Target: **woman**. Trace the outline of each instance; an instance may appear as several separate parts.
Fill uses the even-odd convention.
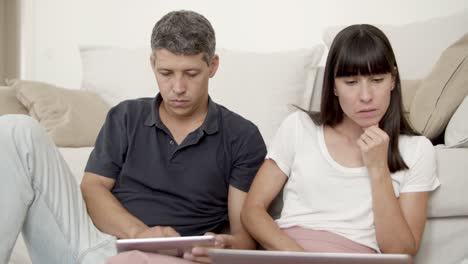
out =
[[[400,78],[396,61],[390,43],[382,31],[372,25],[353,25],[342,30],[333,41],[326,63],[320,113],[299,111],[288,116],[283,122],[270,146],[266,159],[254,180],[243,209],[242,220],[247,229],[265,249],[272,250],[326,252],[396,253],[416,255],[419,247],[425,224],[428,193],[440,185],[436,175],[434,148],[429,140],[413,131],[403,115]],[[284,186],[283,207],[280,218],[274,221],[267,212],[267,208]]]

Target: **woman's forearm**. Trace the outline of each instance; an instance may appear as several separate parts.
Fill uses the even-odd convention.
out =
[[[405,219],[398,200],[395,196],[389,170],[387,169],[381,169],[379,170],[370,170],[369,173],[371,178],[374,218],[375,224],[377,242],[380,248],[383,253],[395,253],[415,255],[418,249],[416,241],[406,220]]]
[[[244,207],[242,214],[242,222],[251,235],[260,243],[262,247],[268,250],[289,251],[304,251],[304,249],[291,238],[284,233],[273,220],[266,210],[263,206],[248,205]]]

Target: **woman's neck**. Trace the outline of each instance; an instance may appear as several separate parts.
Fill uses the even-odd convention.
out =
[[[351,120],[345,117],[342,122],[338,124],[331,128],[334,130],[339,134],[344,137],[351,142],[356,142],[358,138],[362,135],[363,131],[363,128]]]

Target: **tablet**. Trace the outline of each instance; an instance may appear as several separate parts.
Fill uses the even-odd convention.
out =
[[[253,263],[258,264],[326,264],[324,263],[331,264],[413,264],[412,256],[399,254],[369,254],[347,253],[322,253],[300,252],[271,251],[257,250],[242,250],[220,249],[210,249],[208,252],[214,264],[249,264]]]
[[[133,250],[136,250],[161,254],[178,256],[182,255],[184,251],[187,251],[194,247],[199,246],[214,246],[215,240],[215,236],[187,236],[183,237],[176,237],[154,238],[128,239],[120,239],[116,241],[117,252],[121,252]]]

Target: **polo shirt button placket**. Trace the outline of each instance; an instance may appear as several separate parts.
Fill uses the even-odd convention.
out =
[[[172,139],[169,140],[169,145],[170,153],[172,153],[169,158],[170,162],[174,159],[175,156],[174,156],[176,152],[176,148],[177,148],[174,140]]]

